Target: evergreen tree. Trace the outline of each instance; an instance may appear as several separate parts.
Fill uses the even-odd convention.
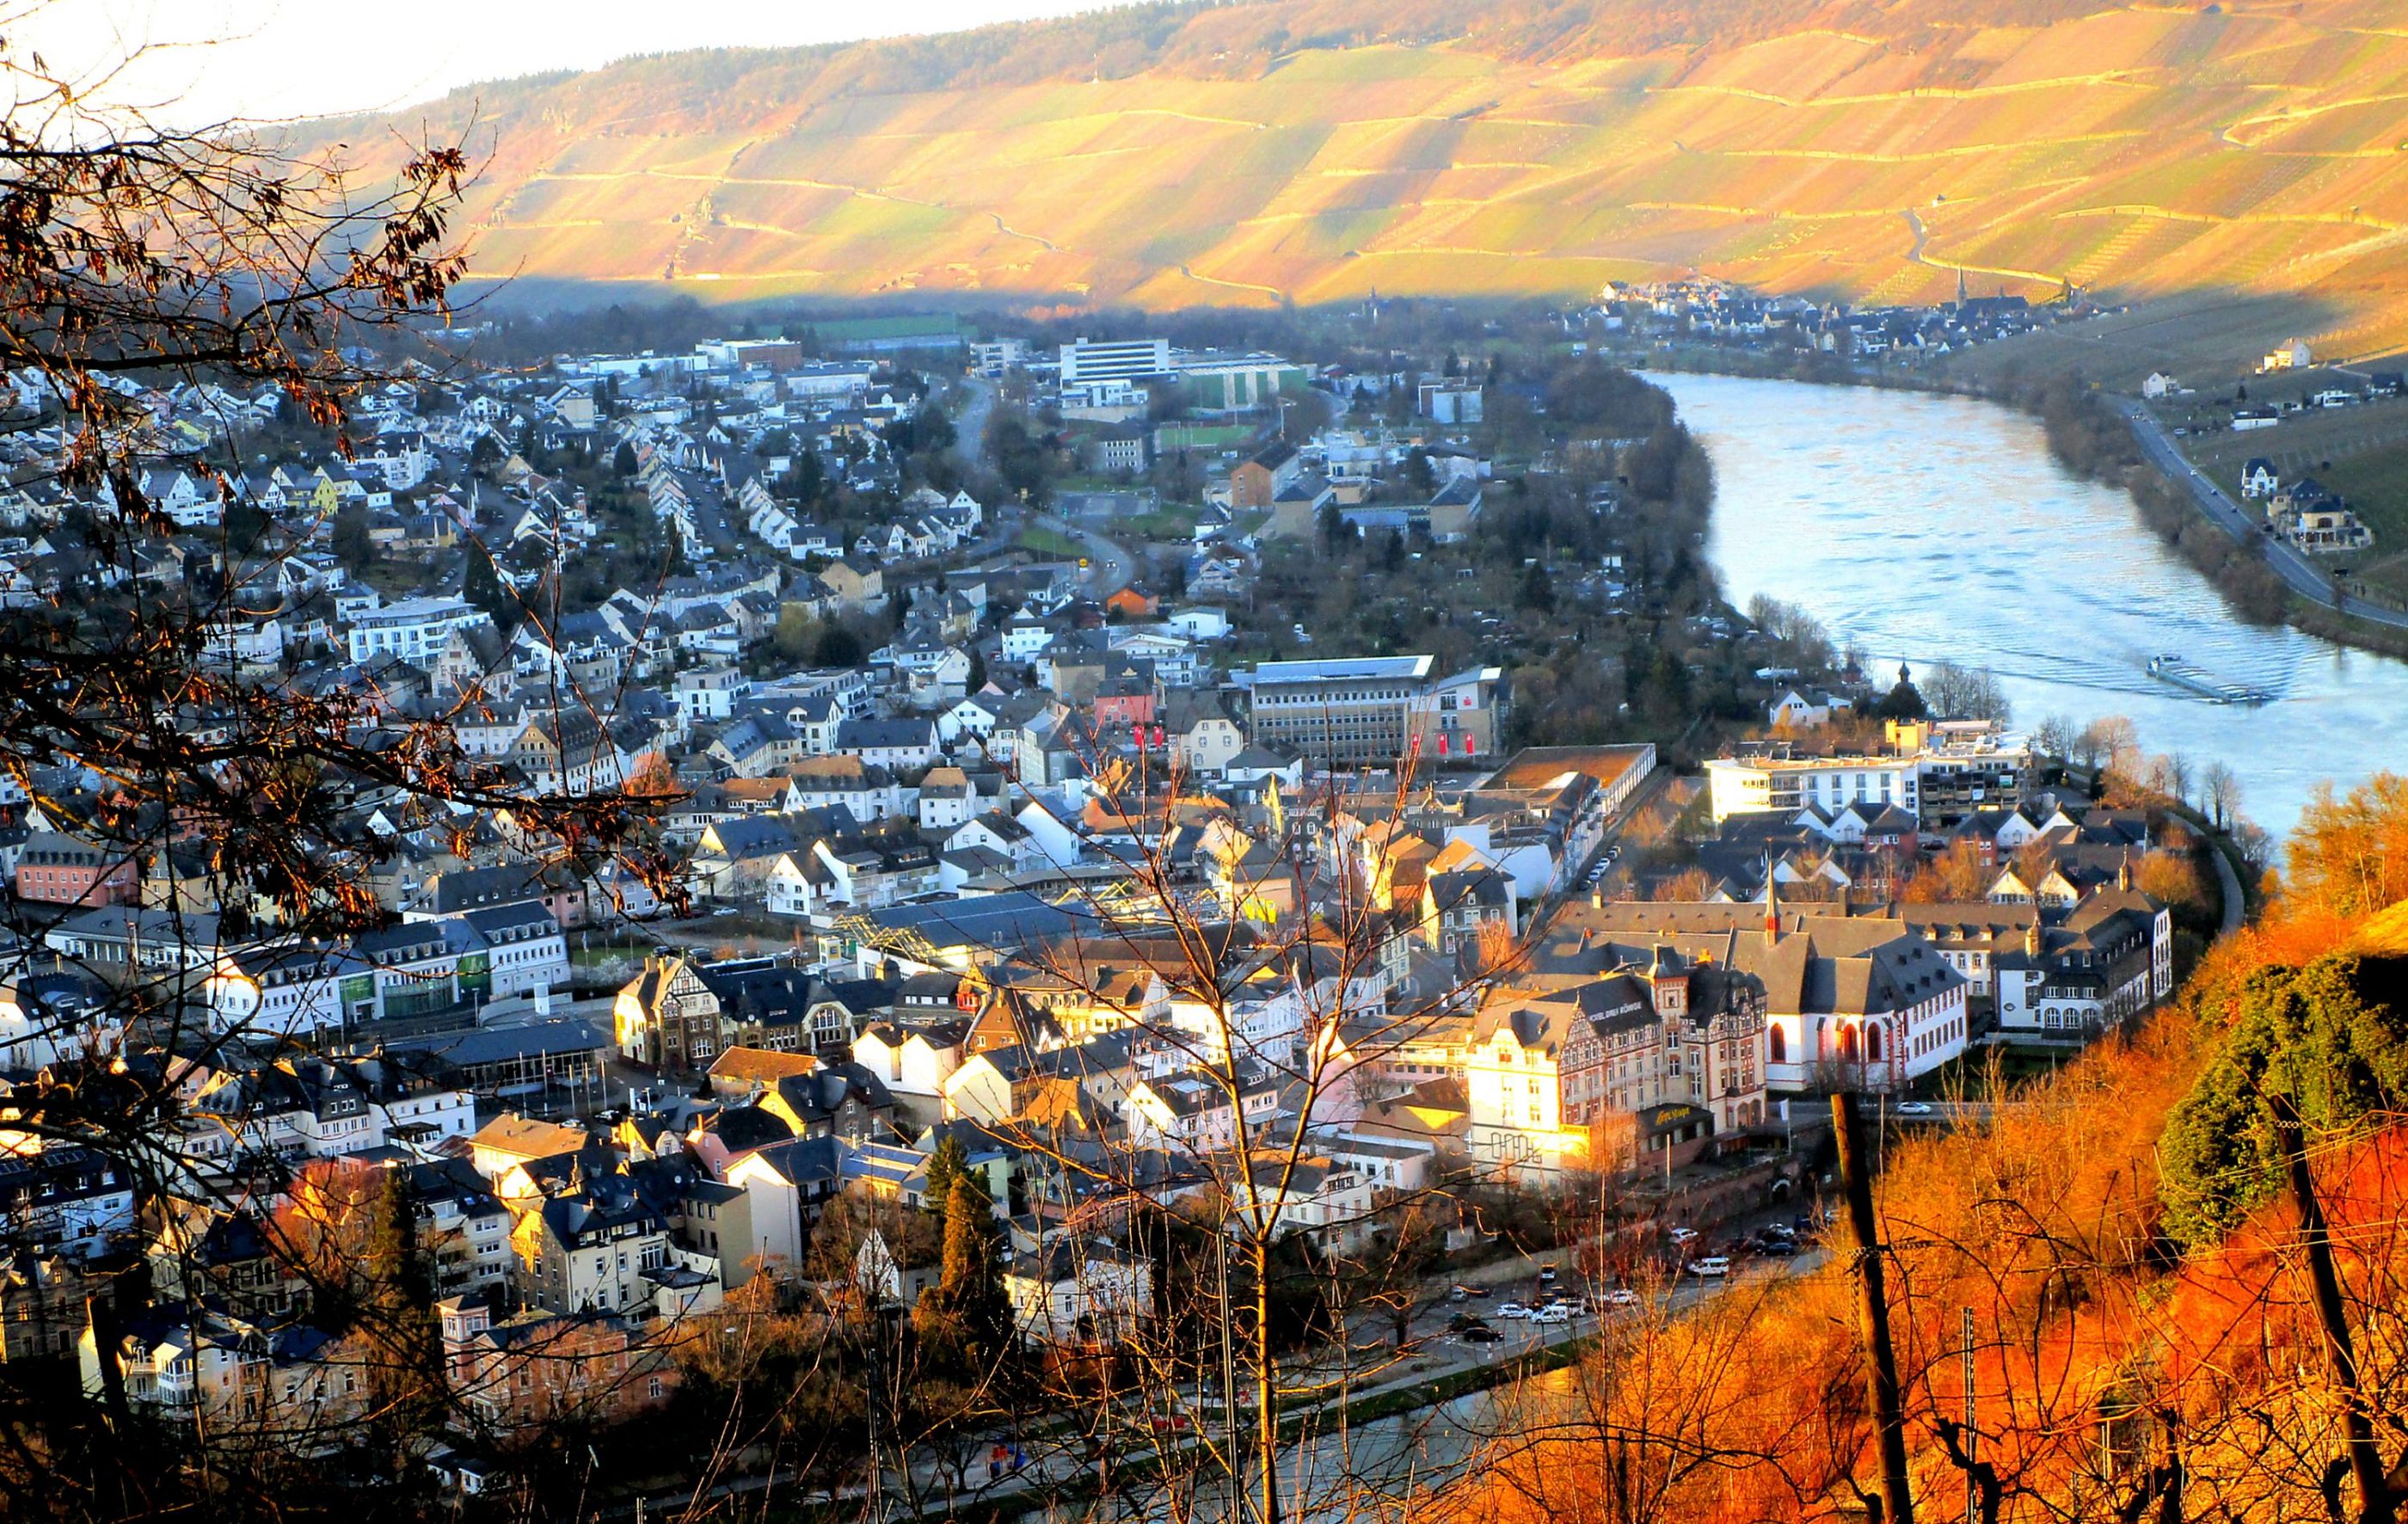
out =
[[[613,453],[612,464],[614,473],[623,478],[636,476],[639,466],[638,456],[631,441],[622,440]]]
[[[947,1305],[961,1321],[967,1336],[981,1349],[991,1348],[1006,1325],[1006,1303],[1001,1283],[999,1238],[989,1194],[980,1174],[964,1168],[953,1176],[947,1201],[946,1226],[940,1282]]]
[[[818,667],[849,669],[861,667],[867,659],[867,649],[860,636],[851,628],[841,624],[823,625],[817,640],[812,660]]]
[[[2219,1036],[2217,1053],[2165,1122],[2159,1190],[2168,1234],[2189,1248],[2216,1244],[2283,1189],[2285,1141],[2266,1100],[2271,1092],[2287,1096],[2315,1137],[2340,1139],[2378,1124],[2408,1086],[2408,993],[2397,961],[2344,953],[2328,956],[2298,970],[2268,967],[2253,975],[2236,1001],[2238,1015]]]
[[[1356,537],[1334,501],[1324,504],[1319,513],[1318,527],[1325,552],[1333,557],[1342,554],[1348,542]]]
[[[442,1349],[433,1309],[434,1281],[429,1258],[418,1239],[416,1200],[404,1172],[387,1171],[374,1198],[366,1258],[366,1336],[375,1350],[367,1372],[371,1411],[396,1469],[408,1465],[410,1444],[437,1420],[442,1405]]]
[[[462,596],[469,604],[485,611],[497,626],[506,633],[515,626],[523,611],[512,591],[503,583],[489,554],[480,547],[472,546],[469,551]]]
[[[912,1313],[914,1328],[939,1369],[966,1373],[985,1370],[1009,1335],[1010,1320],[1000,1273],[1000,1244],[988,1194],[977,1172],[957,1168],[952,1173],[943,1209],[944,1226],[939,1275],[937,1284],[924,1291]]]
[[[949,1212],[953,1184],[967,1167],[967,1150],[957,1138],[949,1136],[940,1141],[930,1156],[926,1168],[925,1206],[930,1212]]]
[[[338,510],[333,528],[332,550],[337,560],[346,569],[354,573],[363,571],[376,560],[377,551],[370,535],[368,519],[365,508],[351,507]]]
[[[1526,569],[1516,597],[1517,606],[1542,613],[1552,612],[1555,605],[1555,594],[1543,560],[1534,560]]]

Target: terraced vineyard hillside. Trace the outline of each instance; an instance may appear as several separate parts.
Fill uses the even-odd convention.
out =
[[[474,193],[475,271],[745,297],[957,293],[1009,305],[1316,303],[1365,293],[1578,294],[1607,279],[1699,268],[1770,288],[1871,299],[1943,297],[1957,282],[2047,296],[2068,282],[2129,298],[2207,292],[2314,297],[2319,352],[2365,355],[2408,348],[2408,17],[2398,0],[2308,0],[2085,8],[2057,0],[1909,0],[1883,7],[1713,0],[1641,5],[1270,3],[1145,8],[938,39],[825,50],[675,54],[467,92],[413,114],[407,127],[465,133],[487,164]],[[351,143],[380,144],[382,123],[327,123]]]

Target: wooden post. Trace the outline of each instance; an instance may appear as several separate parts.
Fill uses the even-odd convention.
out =
[[[2357,1495],[2358,1524],[2393,1524],[2398,1513],[2376,1447],[2366,1402],[2362,1392],[2341,1287],[2332,1256],[2328,1224],[2315,1191],[2306,1143],[2306,1130],[2292,1098],[2276,1091],[2266,1096],[2282,1141],[2289,1191],[2300,1219],[2301,1239],[2309,1262],[2317,1316],[2322,1330],[2330,1373],[2345,1401],[2344,1419],[2348,1465]]]
[[[1975,1388],[1976,1369],[1974,1308],[1967,1306],[1961,1309],[1960,1367],[1963,1410],[1963,1447],[1966,1459],[1966,1524],[1979,1524],[1979,1490],[1974,1465],[1977,1454],[1978,1437]]]
[[[1850,1215],[1860,1294],[1860,1330],[1868,1362],[1868,1389],[1876,1423],[1882,1475],[1883,1524],[1912,1524],[1913,1509],[1904,1441],[1901,1395],[1891,1338],[1884,1287],[1884,1271],[1869,1170],[1857,1129],[1856,1097],[1844,1089],[1831,1097],[1839,1164]]]

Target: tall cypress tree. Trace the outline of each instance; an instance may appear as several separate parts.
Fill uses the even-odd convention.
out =
[[[949,1136],[940,1141],[930,1156],[926,1168],[926,1186],[924,1199],[925,1209],[933,1213],[944,1213],[950,1210],[953,1186],[967,1166],[967,1150],[957,1138]]]
[[[945,1228],[939,1282],[924,1292],[914,1312],[914,1326],[937,1352],[963,1370],[983,1369],[1009,1330],[1008,1305],[1001,1284],[1000,1244],[987,1191],[976,1172],[965,1170],[953,1173],[945,1207]]]

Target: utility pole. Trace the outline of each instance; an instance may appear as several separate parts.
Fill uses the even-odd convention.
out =
[[[2357,1497],[2358,1524],[2393,1524],[2399,1513],[2377,1452],[2347,1322],[2343,1294],[2330,1247],[2329,1226],[2316,1195],[2307,1154],[2306,1129],[2291,1096],[2274,1091],[2266,1097],[2282,1141],[2289,1191],[2300,1219],[2301,1238],[2309,1262],[2318,1320],[2321,1325],[2330,1373],[2344,1400],[2344,1424],[2348,1465]]]
[[[1978,1524],[1978,1489],[1974,1470],[1978,1443],[1975,1394],[1974,1309],[1967,1306],[1961,1309],[1960,1345],[1960,1376],[1963,1408],[1961,1435],[1966,1474],[1966,1524]]]
[[[1884,1270],[1868,1164],[1857,1130],[1856,1096],[1842,1089],[1831,1097],[1838,1158],[1856,1243],[1856,1270],[1860,1294],[1860,1330],[1868,1361],[1868,1389],[1876,1423],[1882,1476],[1883,1524],[1913,1524],[1913,1508],[1904,1442],[1901,1397],[1884,1288]]]
[[[1230,1247],[1226,1230],[1215,1225],[1215,1254],[1218,1283],[1222,1382],[1226,1453],[1225,1471],[1226,1500],[1224,1517],[1231,1524],[1238,1524],[1241,1517],[1241,1465],[1243,1455],[1236,1392],[1232,1324],[1234,1313],[1228,1290],[1227,1261]]]

